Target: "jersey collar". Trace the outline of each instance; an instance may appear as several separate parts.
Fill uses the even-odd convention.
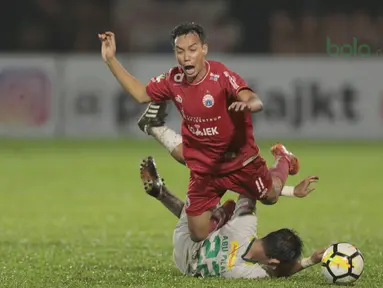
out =
[[[245,257],[245,256],[249,251],[252,246],[252,245],[256,239],[255,236],[248,245],[245,251],[241,257],[245,262],[249,262],[255,264],[259,263],[258,262],[258,261],[248,258]]]
[[[191,86],[195,86],[201,84],[207,77],[210,73],[210,63],[206,60],[205,59],[205,64],[207,68],[205,75],[197,82],[195,83],[189,83],[186,78],[186,75],[184,74],[185,75],[184,79],[184,83]]]

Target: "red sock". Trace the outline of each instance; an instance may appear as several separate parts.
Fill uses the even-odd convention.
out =
[[[284,185],[287,179],[289,172],[289,163],[287,159],[288,158],[282,157],[278,157],[275,162],[274,167],[269,169],[270,173],[271,173],[272,177],[276,177],[280,179],[282,183],[282,185]]]

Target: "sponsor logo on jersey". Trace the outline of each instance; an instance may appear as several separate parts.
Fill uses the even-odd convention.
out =
[[[211,108],[214,104],[214,99],[212,95],[208,93],[203,97],[202,101],[204,106],[208,108]]]
[[[185,75],[182,73],[178,73],[176,74],[175,74],[173,79],[174,79],[175,82],[180,83],[182,82]]]
[[[237,253],[239,248],[239,244],[238,241],[231,241],[231,246],[229,254],[229,258],[227,264],[227,265],[228,270],[232,270],[230,269],[234,268],[237,257]]]
[[[219,120],[223,117],[219,116],[217,116],[208,118],[198,117],[194,117],[187,115],[186,114],[183,108],[181,107],[179,111],[180,111],[180,113],[183,118],[184,119],[189,122],[199,123],[214,122]]]
[[[218,81],[218,80],[220,76],[218,74],[210,73],[210,80],[214,81]]]
[[[210,136],[219,135],[218,128],[217,126],[213,127],[201,128],[200,125],[196,124],[192,125],[194,126],[190,125],[187,126],[189,130],[193,135],[198,136]]]
[[[220,272],[222,273],[226,271],[226,266],[228,257],[229,245],[229,240],[228,236],[223,236],[222,239],[221,252],[222,250],[222,257],[220,263]]]
[[[197,117],[193,117],[186,115],[183,109],[182,108],[181,113],[182,117],[189,122],[201,123],[210,122],[214,122],[219,120],[223,117],[220,116],[208,118]]]

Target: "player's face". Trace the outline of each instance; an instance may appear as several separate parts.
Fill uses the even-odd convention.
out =
[[[203,77],[203,75],[205,71],[205,56],[207,53],[207,45],[202,43],[198,35],[194,33],[190,33],[188,34],[179,36],[175,40],[175,55],[179,64],[182,68],[188,80],[188,81],[192,81],[199,76]]]

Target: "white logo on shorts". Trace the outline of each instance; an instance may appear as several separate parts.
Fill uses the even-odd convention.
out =
[[[260,198],[263,198],[266,194],[268,191],[267,187],[266,189],[265,187],[261,178],[262,177],[258,177],[257,181],[256,179],[255,182],[255,183],[260,194]]]

